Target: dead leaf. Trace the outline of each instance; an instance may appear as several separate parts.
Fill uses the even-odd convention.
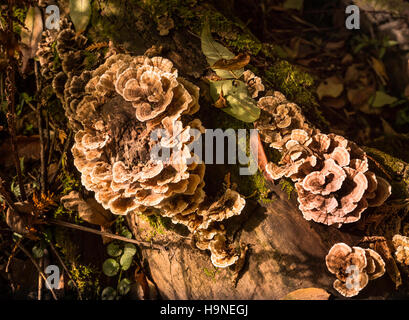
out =
[[[231,59],[221,59],[215,62],[211,67],[213,69],[219,69],[231,71],[240,69],[247,65],[250,61],[250,55],[249,55],[245,53],[240,53],[240,54]]]
[[[326,44],[325,49],[330,50],[338,50],[344,47],[345,45],[345,41],[343,40],[336,42],[329,42]]]
[[[345,73],[344,80],[345,83],[349,83],[358,81],[360,77],[361,73],[360,69],[359,71],[360,65],[358,64],[351,64],[347,69]]]
[[[382,83],[382,85],[386,85],[388,80],[389,80],[388,75],[387,75],[385,66],[382,61],[379,60],[373,57],[371,57],[371,65],[375,72],[378,76],[380,79]]]
[[[223,94],[223,90],[221,90],[219,96],[218,100],[214,103],[214,106],[219,109],[226,108],[227,106],[227,101],[224,97]]]
[[[317,95],[321,101],[323,97],[327,97],[336,98],[340,96],[344,89],[344,86],[342,80],[336,76],[331,76],[333,77],[328,78],[322,82],[320,84],[317,89]]]
[[[378,252],[382,257],[385,262],[386,268],[387,273],[395,284],[396,290],[402,284],[402,280],[400,272],[393,257],[391,253],[391,250],[389,246],[387,241],[376,241],[374,245],[374,250]]]
[[[63,130],[57,129],[58,131],[58,137],[60,141],[60,142],[63,146],[65,140],[67,137],[67,135]]]
[[[343,58],[341,61],[342,64],[347,65],[352,63],[353,61],[353,56],[351,54],[347,53]]]
[[[367,103],[370,98],[371,98],[375,91],[372,87],[362,87],[355,89],[356,88],[351,88],[347,90],[347,97],[349,101],[354,108],[356,108],[360,109],[360,107]]]
[[[112,213],[110,211],[106,210],[93,198],[85,199],[76,191],[72,191],[67,195],[62,197],[61,201],[66,209],[74,211],[78,211],[79,217],[84,220],[92,224],[99,225],[103,227],[108,227],[111,223],[113,219]]]
[[[139,300],[156,300],[158,297],[158,293],[156,287],[152,281],[150,281],[142,271],[137,267],[134,274],[135,283],[132,284],[131,289],[132,294]]]
[[[291,292],[288,294],[283,298],[280,300],[328,300],[330,296],[330,294],[326,291],[322,289],[318,288],[302,288],[304,289],[299,289]]]
[[[6,213],[6,223],[13,231],[18,233],[24,235],[28,234],[30,229],[34,223],[34,218],[33,214],[34,208],[30,203],[26,201],[27,202],[17,202],[14,204],[17,210],[17,212],[10,208],[9,207]]]

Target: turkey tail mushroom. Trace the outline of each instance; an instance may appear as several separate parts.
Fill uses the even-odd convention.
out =
[[[262,110],[260,119],[255,122],[255,127],[259,130],[263,141],[283,153],[279,164],[270,162],[265,165],[265,171],[271,179],[275,180],[285,177],[289,178],[294,182],[298,195],[299,208],[305,219],[329,225],[342,226],[342,224],[356,222],[361,218],[361,214],[368,208],[382,205],[391,193],[391,186],[386,180],[369,171],[368,159],[366,153],[353,142],[341,136],[334,134],[324,134],[310,126],[304,118],[299,107],[293,103],[289,103],[281,93],[276,92],[271,96],[264,97],[259,100],[259,106]]]
[[[210,250],[212,262],[218,266],[227,266],[235,263],[237,254],[230,252],[222,222],[234,215],[240,214],[246,202],[236,191],[229,190],[218,200],[205,209],[202,205],[206,198],[204,187],[205,166],[190,149],[189,145],[197,140],[205,130],[199,119],[192,119],[192,115],[199,109],[199,88],[185,79],[178,76],[178,72],[171,61],[162,57],[132,56],[121,54],[116,54],[107,58],[103,64],[93,71],[85,71],[78,75],[69,75],[64,88],[64,96],[66,103],[66,113],[70,123],[76,132],[72,151],[76,168],[81,172],[81,181],[87,190],[95,192],[95,199],[106,209],[117,215],[139,212],[145,215],[157,214],[170,218],[172,222],[185,225],[191,232],[203,237],[198,243],[198,249]]]
[[[385,263],[379,254],[375,251],[371,249],[364,249],[360,247],[350,247],[344,243],[336,243],[329,251],[325,259],[327,268],[331,273],[336,275],[337,279],[334,281],[333,286],[340,294],[346,297],[352,297],[358,295],[361,290],[365,288],[369,281],[381,277],[385,272]]]

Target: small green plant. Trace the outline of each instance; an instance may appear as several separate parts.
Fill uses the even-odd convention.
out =
[[[214,281],[216,281],[216,274],[218,273],[219,269],[215,268],[214,270],[210,270],[207,268],[203,268],[203,270],[206,276],[210,278]]]
[[[103,262],[102,269],[104,274],[109,277],[113,277],[118,276],[118,279],[116,289],[110,286],[104,288],[101,294],[101,300],[117,300],[124,296],[126,296],[130,290],[131,282],[128,278],[122,278],[122,273],[128,271],[132,265],[134,256],[137,250],[135,245],[131,243],[125,243],[117,241],[113,241],[107,245],[107,253],[110,257]],[[121,235],[128,238],[132,238],[132,234],[129,229],[119,223],[118,227]]]
[[[368,37],[367,35],[363,34],[364,35],[359,35],[353,38],[353,53],[356,54],[360,52],[364,49],[374,50],[377,54],[379,59],[383,58],[386,52],[387,48],[389,48],[397,45],[398,43],[397,41],[391,40],[386,36],[381,39],[373,38]]]

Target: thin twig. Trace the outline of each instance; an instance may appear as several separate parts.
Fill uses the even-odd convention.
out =
[[[66,273],[72,282],[77,291],[79,300],[83,300],[82,299],[81,293],[75,281],[72,277],[68,269],[62,259],[58,252],[52,243],[50,241],[50,247],[53,252],[56,256]]]
[[[9,272],[9,268],[11,264],[11,262],[13,258],[16,254],[18,251],[17,252],[18,246],[18,245],[22,240],[24,238],[20,238],[16,243],[13,248],[9,256],[5,270],[6,274],[7,273]]]
[[[107,232],[101,231],[91,228],[74,224],[60,220],[55,219],[51,218],[47,218],[45,221],[52,224],[70,228],[91,233],[97,234],[106,237],[126,242],[133,243],[138,245],[143,246],[146,248],[158,250],[165,250],[165,247],[161,245],[152,243],[147,241],[142,241],[131,239],[121,236],[117,235]]]
[[[54,133],[52,140],[49,138],[50,142],[51,141],[50,145],[48,149],[48,156],[47,165],[50,165],[52,160],[52,158],[56,143],[57,139],[57,134],[55,130]],[[48,134],[50,131],[51,130],[48,130]],[[48,116],[48,113],[47,114]]]
[[[45,282],[48,283],[47,279],[45,275],[38,264],[34,258],[28,251],[20,242],[18,245],[18,247],[27,255],[25,256],[29,257],[35,267]],[[49,283],[48,287],[51,292],[52,296],[53,296],[54,300],[58,300],[56,295],[53,289]]]
[[[40,171],[40,189],[42,194],[47,195],[48,184],[47,165],[47,160],[46,151],[47,147],[48,139],[45,139],[44,126],[44,121],[42,111],[43,107],[43,103],[41,95],[41,90],[42,86],[41,81],[39,74],[38,68],[38,64],[36,61],[34,67],[35,67],[36,83],[37,91],[36,95],[38,100],[37,105],[36,111],[38,123],[40,143],[40,160],[41,164]]]
[[[38,300],[42,300],[42,292],[43,284],[43,280],[40,274],[38,276]],[[43,268],[43,259],[41,258],[39,262],[39,267],[42,268]]]

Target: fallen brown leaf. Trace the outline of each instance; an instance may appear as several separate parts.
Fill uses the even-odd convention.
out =
[[[376,241],[374,245],[374,249],[381,255],[385,262],[387,272],[390,277],[395,284],[396,290],[402,284],[402,280],[400,272],[394,259],[391,253],[391,250],[389,246],[387,241]]]
[[[215,62],[211,67],[213,69],[219,69],[232,71],[233,70],[237,70],[242,68],[247,65],[250,61],[250,55],[249,55],[245,53],[240,53],[240,54],[231,59],[221,59]]]
[[[33,214],[34,208],[28,201],[24,202],[19,202],[13,203],[18,211],[15,211],[9,207],[6,213],[6,223],[13,231],[18,233],[24,235],[28,234],[34,222],[34,218]]]
[[[344,47],[345,45],[345,41],[343,40],[335,42],[328,42],[325,47],[325,49],[330,50],[338,50]]]
[[[382,61],[379,60],[373,57],[371,57],[371,65],[377,75],[378,76],[382,83],[382,85],[386,85],[388,80],[389,80],[388,75],[387,75],[385,66]]]
[[[66,209],[76,211],[78,211],[79,217],[84,220],[92,224],[99,225],[103,227],[108,227],[111,223],[113,219],[112,213],[110,211],[106,210],[93,198],[85,199],[76,191],[72,191],[67,195],[62,197],[61,201]]]
[[[318,288],[302,288],[304,289],[299,289],[291,292],[288,294],[283,298],[280,300],[328,300],[330,296],[330,294],[326,291],[322,289]]]
[[[368,100],[372,97],[375,92],[375,89],[371,87],[362,87],[358,88],[353,88],[347,89],[347,97],[349,101],[354,108],[359,109],[364,105],[365,105],[367,102],[369,106]]]
[[[138,266],[134,273],[134,277],[135,283],[131,286],[131,290],[134,296],[139,300],[156,300],[158,297],[158,293],[156,287],[146,276],[141,270]]]
[[[340,96],[344,89],[344,86],[342,80],[336,76],[332,76],[332,77],[326,79],[322,82],[320,84],[317,89],[317,94],[319,99],[321,100],[325,97],[336,98]]]
[[[218,100],[214,103],[214,106],[219,109],[226,108],[227,106],[227,101],[224,97],[223,94],[223,90],[221,90]]]

